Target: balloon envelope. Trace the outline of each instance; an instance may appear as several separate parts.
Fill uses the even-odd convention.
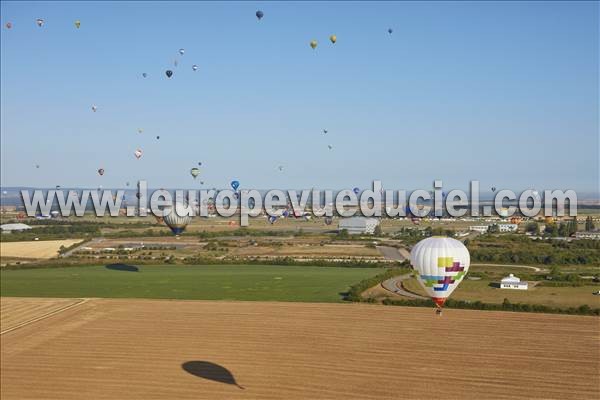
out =
[[[147,73],[142,73],[142,75],[145,79],[147,77]]]
[[[318,44],[316,40],[312,40],[310,43],[311,48],[314,49],[316,48]]]
[[[168,206],[165,211],[169,208],[171,209],[169,213],[162,218],[166,224],[171,230],[173,234],[178,235],[182,233],[191,221],[192,217],[187,215],[179,216],[176,211],[176,208],[172,206]]]
[[[356,194],[357,194],[361,191],[360,190],[358,187],[354,187],[356,188],[353,188],[353,192]]]
[[[11,29],[12,28],[12,24],[11,22],[7,22],[5,26],[6,26],[7,29]]]
[[[101,169],[98,169],[98,173],[100,176],[104,175],[105,170],[103,168],[99,168]]]
[[[174,73],[170,70],[166,70],[166,72],[165,73],[168,78],[171,78],[173,74]]]
[[[43,19],[39,18],[37,19],[36,20],[36,24],[39,26],[37,27],[42,27],[44,25],[45,21]]]
[[[200,169],[195,167],[190,170],[190,174],[192,175],[194,179],[200,174]]]
[[[180,55],[184,55],[185,51],[185,49],[181,48],[180,48],[178,52],[179,52]]]
[[[74,24],[75,24],[76,28],[77,28],[79,29],[81,24],[79,20],[76,20]]]
[[[256,16],[259,20],[263,18],[264,14],[261,10],[256,11],[256,15],[255,13]]]
[[[193,71],[197,71],[198,69],[198,65],[195,64],[193,65],[192,66]]]
[[[415,245],[411,251],[411,264],[418,273],[418,280],[425,291],[440,308],[446,300],[456,288],[462,280],[468,271],[470,263],[470,255],[468,250],[461,241],[447,237],[431,237],[421,241]]]
[[[336,43],[337,39],[336,35],[332,35],[330,36],[330,40],[332,43]]]
[[[143,151],[139,148],[135,150],[134,154],[137,159],[140,159],[143,153]]]
[[[231,187],[235,190],[237,190],[239,188],[240,184],[240,182],[236,180],[234,180],[230,183],[231,185]]]

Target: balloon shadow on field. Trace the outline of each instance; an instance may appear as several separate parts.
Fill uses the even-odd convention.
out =
[[[139,268],[135,266],[131,265],[123,264],[110,264],[105,266],[106,269],[119,271],[130,272],[139,272]]]
[[[195,376],[209,380],[215,381],[232,385],[234,385],[241,389],[245,388],[237,383],[232,373],[227,369],[217,364],[206,361],[187,361],[180,366],[187,372]]]

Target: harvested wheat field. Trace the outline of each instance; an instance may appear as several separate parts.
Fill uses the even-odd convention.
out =
[[[0,332],[4,333],[14,329],[20,326],[55,314],[79,303],[85,300],[73,299],[62,299],[58,298],[54,299],[26,298],[16,298],[0,297]]]
[[[357,304],[290,303],[93,299],[1,335],[1,399],[310,399],[415,399],[438,398],[458,399],[575,398],[585,399],[596,398],[600,390],[599,319],[595,317],[457,310],[447,310],[438,318],[431,309]]]
[[[46,259],[56,257],[61,246],[68,247],[82,241],[82,239],[67,239],[63,240],[34,241],[20,242],[4,242],[0,243],[0,253],[2,257],[21,258]]]

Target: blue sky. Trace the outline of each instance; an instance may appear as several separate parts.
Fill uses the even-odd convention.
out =
[[[434,179],[443,179],[445,187],[467,188],[469,180],[479,179],[483,187],[598,190],[599,169],[598,104],[599,7],[597,2],[421,2],[273,2],[259,3],[127,2],[1,2],[1,185],[116,187],[145,178],[152,187],[175,187],[226,186],[234,178],[247,188],[335,188],[368,186],[372,179],[382,179],[385,188],[429,188]],[[194,181],[188,171],[202,161],[202,176]],[[132,155],[138,146],[145,152],[140,161]],[[254,15],[258,8],[265,13],[261,22]],[[46,20],[42,28],[35,26],[36,17]],[[319,42],[315,51],[308,45],[313,38]],[[163,74],[168,68],[175,72],[170,80]],[[101,177],[95,172],[100,167],[107,172]],[[338,35],[334,46],[327,37]]]

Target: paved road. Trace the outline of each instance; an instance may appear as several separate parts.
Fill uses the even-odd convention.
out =
[[[416,299],[427,299],[427,297],[421,296],[417,294],[410,292],[406,290],[402,287],[402,280],[411,279],[412,273],[406,274],[394,277],[385,281],[381,284],[383,288],[393,293],[406,297]]]
[[[103,238],[93,238],[93,239],[87,242],[85,242],[78,246],[60,255],[60,257],[68,257],[74,253],[75,252],[83,248],[84,247],[88,247],[92,244],[100,243],[105,239]]]
[[[488,266],[507,267],[522,268],[531,269],[535,271],[536,272],[546,272],[549,270],[548,269],[525,265],[502,264],[498,264],[478,263],[474,263],[470,265],[473,266]]]
[[[410,254],[407,250],[402,248],[400,249],[394,247],[386,246],[377,246],[377,250],[383,255],[385,259],[391,260],[404,261],[410,258]]]

